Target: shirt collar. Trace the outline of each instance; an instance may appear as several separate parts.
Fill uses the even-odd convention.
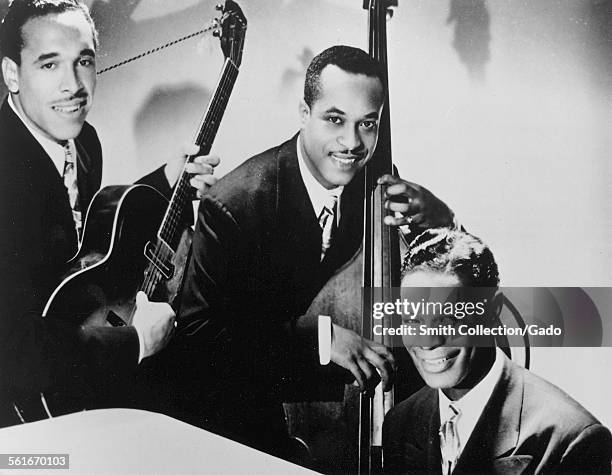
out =
[[[9,93],[8,100],[9,105],[35,139],[41,146],[50,158],[61,176],[63,176],[65,161],[65,149],[63,145],[46,137],[32,127],[27,119],[23,117],[17,109],[11,95]],[[74,140],[68,140],[68,146],[71,148],[72,156],[76,158],[76,150]]]
[[[443,423],[451,418],[453,413],[449,406],[452,405],[461,411],[461,415],[457,420],[457,428],[461,445],[461,449],[465,446],[474,429],[476,424],[502,375],[504,363],[504,355],[500,348],[496,348],[496,355],[495,360],[491,368],[485,377],[473,388],[460,399],[456,401],[452,401],[444,394],[442,390],[438,390],[439,400],[440,421]]]
[[[338,197],[338,202],[336,216],[336,220],[339,221],[340,213],[339,214],[340,206],[339,201],[344,188],[344,186],[339,186],[333,189],[329,190],[319,183],[307,167],[301,148],[301,136],[298,134],[297,143],[297,154],[300,173],[305,186],[316,216],[319,216],[330,195],[334,195]]]

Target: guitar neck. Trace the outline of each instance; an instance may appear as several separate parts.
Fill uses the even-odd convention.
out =
[[[199,146],[201,154],[209,154],[233,88],[238,75],[239,69],[231,59],[227,58],[225,62],[213,96],[203,117],[195,139],[195,144]],[[157,236],[174,251],[177,249],[185,222],[184,213],[191,208],[187,205],[191,201],[192,193],[190,182],[190,175],[184,168],[176,185],[167,210]],[[195,157],[189,157],[186,163],[191,163]]]

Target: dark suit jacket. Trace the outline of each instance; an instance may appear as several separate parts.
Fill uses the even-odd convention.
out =
[[[0,267],[2,278],[0,303],[0,426],[19,422],[12,410],[12,400],[31,396],[55,386],[71,385],[80,380],[97,381],[97,378],[133,370],[137,364],[139,349],[135,328],[79,328],[57,320],[41,318],[41,313],[48,298],[67,270],[66,263],[76,252],[77,242],[68,196],[61,178],[49,157],[5,101],[0,110],[0,169],[3,182],[0,188]],[[101,183],[102,155],[100,143],[93,127],[86,123],[76,140],[78,184],[81,209],[85,210]],[[155,172],[149,181],[153,185],[162,183],[163,172]]]
[[[183,414],[190,422],[212,428],[204,423],[212,417],[218,419],[217,431],[231,433],[233,429],[248,432],[247,425],[268,431],[273,423],[264,412],[265,406],[282,418],[279,408],[288,375],[318,366],[317,322],[303,317],[311,302],[333,273],[353,256],[361,244],[363,221],[362,179],[357,178],[344,190],[341,201],[341,217],[332,246],[321,263],[321,231],[299,171],[295,138],[252,158],[218,181],[201,203],[179,314],[179,334],[160,358],[167,362],[159,386],[182,387],[170,397],[184,396],[193,400],[187,411],[197,412],[195,419]]]
[[[453,474],[490,473],[516,474],[521,473],[610,473],[612,448],[610,432],[579,404],[558,388],[505,358],[502,376],[464,448]],[[383,431],[385,473],[441,473],[441,459],[438,434],[440,425],[438,395],[437,390],[425,387],[392,409],[385,419]]]

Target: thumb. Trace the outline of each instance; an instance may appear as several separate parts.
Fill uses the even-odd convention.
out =
[[[139,291],[136,296],[136,303],[137,307],[140,306],[144,305],[149,302],[147,295],[143,291]]]

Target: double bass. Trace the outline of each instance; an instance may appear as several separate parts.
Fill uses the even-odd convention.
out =
[[[376,182],[383,174],[395,174],[391,156],[391,141],[387,57],[386,22],[392,14],[391,7],[397,6],[397,0],[364,0],[363,7],[368,13],[369,54],[379,62],[385,77],[387,94],[379,126],[379,135],[376,150],[365,170],[364,234],[361,251],[331,279],[316,297],[308,311],[308,315],[332,315],[335,322],[360,334],[366,338],[393,348],[391,337],[374,335],[371,312],[373,300],[387,299],[400,281],[400,258],[398,230],[384,224],[383,220],[390,212],[384,208],[385,188]],[[373,396],[359,393],[358,387],[346,385],[342,400],[333,400],[332,390],[327,393],[330,397],[323,402],[299,402],[286,405],[290,433],[306,442],[314,457],[313,468],[329,473],[351,473],[368,474],[382,472],[382,424],[386,413],[393,406],[394,390],[384,393],[379,383]],[[383,325],[391,326],[391,322],[382,321]]]

